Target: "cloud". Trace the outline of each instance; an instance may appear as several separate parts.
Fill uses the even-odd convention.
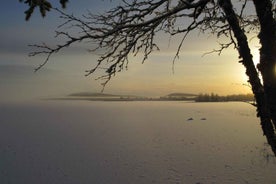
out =
[[[0,80],[4,78],[8,79],[20,77],[24,77],[24,78],[33,76],[34,75],[34,71],[35,67],[34,66],[26,65],[16,65],[2,64],[4,65],[0,65],[0,75],[1,79]],[[45,74],[49,74],[55,72],[53,69],[43,68],[43,70],[41,70],[41,73]]]

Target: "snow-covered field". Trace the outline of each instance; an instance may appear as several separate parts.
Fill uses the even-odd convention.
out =
[[[0,104],[0,184],[148,184],[152,183],[163,184],[276,184],[276,159],[271,156],[271,152],[262,134],[258,119],[255,116],[255,108],[245,103],[201,103],[179,102],[100,102],[78,101],[43,101],[29,104]]]

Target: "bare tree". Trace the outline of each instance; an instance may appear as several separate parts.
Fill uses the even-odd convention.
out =
[[[257,116],[260,117],[263,132],[276,156],[276,138],[275,134],[276,122],[276,31],[275,8],[275,0],[236,0],[233,4],[231,0],[132,0],[130,1],[122,0],[120,5],[100,15],[89,13],[80,18],[67,14],[57,9],[65,23],[60,26],[61,30],[56,31],[57,36],[64,36],[66,41],[54,47],[51,47],[45,44],[41,45],[32,45],[40,50],[30,53],[31,57],[39,54],[46,54],[46,60],[36,69],[38,70],[46,64],[50,56],[71,45],[78,42],[91,41],[98,46],[91,51],[101,50],[105,51],[99,58],[95,67],[86,71],[86,75],[90,75],[99,69],[105,69],[105,74],[99,77],[104,80],[103,85],[105,85],[114,75],[127,67],[129,62],[128,57],[133,54],[134,56],[138,53],[143,53],[143,61],[145,61],[152,52],[159,49],[156,39],[156,35],[160,32],[166,33],[171,36],[181,35],[182,37],[175,55],[175,59],[178,57],[187,35],[192,32],[197,31],[210,34],[213,34],[219,38],[223,37],[227,37],[230,42],[221,44],[219,49],[212,51],[220,53],[225,49],[232,47],[238,51],[239,55],[239,62],[244,65],[250,84],[256,100]],[[260,55],[260,61],[256,68],[253,62],[248,40],[246,35],[253,32],[256,33],[261,44]],[[246,7],[250,5],[256,8],[255,14],[251,14],[245,13]],[[79,30],[78,34],[75,34],[69,30]],[[261,73],[262,81],[258,74],[258,70]]]

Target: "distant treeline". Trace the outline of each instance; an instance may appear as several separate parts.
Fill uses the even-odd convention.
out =
[[[235,95],[219,96],[218,94],[212,93],[210,94],[199,94],[195,99],[196,102],[216,102],[233,101],[254,101],[254,98],[253,94],[239,94]]]
[[[159,101],[160,100],[164,100],[175,101],[195,101],[195,99],[198,95],[197,94],[187,93],[172,93],[170,94],[169,94],[165,96],[160,97]]]
[[[209,94],[205,93],[206,94],[200,93],[202,94],[182,93],[172,93],[165,96],[163,96],[159,98],[154,98],[144,97],[132,95],[118,95],[99,93],[81,92],[79,93],[75,93],[71,94],[66,97],[62,98],[58,98],[56,99],[63,100],[69,100],[67,99],[76,100],[80,100],[101,101],[185,101],[206,102],[217,102],[236,101],[240,101],[253,102],[254,98],[253,94],[242,94],[234,95],[220,96],[217,94],[213,93]]]

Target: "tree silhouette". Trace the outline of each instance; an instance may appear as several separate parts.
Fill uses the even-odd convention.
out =
[[[122,3],[116,7],[103,14],[96,15],[89,13],[80,18],[66,13],[58,9],[53,9],[60,13],[61,17],[65,21],[59,28],[65,28],[55,32],[58,36],[62,36],[66,38],[65,42],[52,47],[45,44],[32,46],[40,49],[30,54],[31,56],[46,54],[46,60],[36,69],[38,70],[46,64],[50,56],[71,45],[78,42],[91,41],[98,46],[91,51],[100,50],[104,52],[99,58],[95,67],[86,71],[86,75],[90,75],[99,69],[105,69],[105,73],[100,78],[104,80],[103,86],[117,73],[127,68],[129,62],[128,57],[132,54],[143,53],[143,61],[145,61],[152,52],[159,49],[156,39],[156,35],[160,32],[166,33],[171,36],[181,35],[182,39],[179,44],[174,60],[178,58],[186,37],[190,33],[196,31],[217,36],[217,38],[228,38],[228,42],[221,44],[219,49],[212,51],[220,53],[225,49],[232,47],[238,51],[239,55],[239,61],[245,68],[252,91],[256,100],[257,116],[260,118],[263,131],[276,156],[276,138],[275,134],[276,122],[276,32],[275,5],[275,0],[237,0],[233,4],[231,0],[136,0],[128,1],[122,0]],[[248,42],[247,35],[251,33],[256,33],[261,45],[259,64],[255,67]],[[245,13],[246,9],[250,5],[255,7],[255,14],[251,14]],[[79,30],[78,34],[71,33],[75,29]],[[259,76],[258,71],[261,73],[262,81]]]

